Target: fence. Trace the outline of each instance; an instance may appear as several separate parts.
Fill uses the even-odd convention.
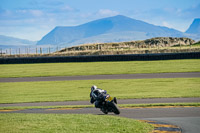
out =
[[[11,58],[0,58],[0,64],[13,64],[32,63],[49,63],[68,62],[87,62],[106,61],[145,61],[156,60],[160,60],[179,59],[200,59],[200,52],[192,52],[190,53],[171,53],[153,54],[140,54],[122,55],[109,55],[91,56],[66,56],[48,57],[29,57]]]
[[[31,47],[22,47],[6,48],[0,48],[0,53],[1,57],[3,55],[19,55],[24,54],[22,55],[27,54],[25,55],[34,54],[49,54],[53,52],[55,52],[62,49],[63,48],[56,46],[58,47],[35,47],[31,46],[33,47],[29,46]]]
[[[82,49],[76,46],[77,47],[73,47],[66,49],[57,46],[55,47],[50,47],[46,46],[40,47],[34,47],[14,48],[8,48],[4,49],[0,48],[0,58],[13,57],[29,57],[48,56],[70,56],[89,55],[111,55],[130,54],[137,54],[164,53],[177,53],[196,52],[200,52],[200,47],[198,46],[181,46],[181,45],[178,47],[158,47],[152,48],[154,47],[144,48],[125,48],[127,47],[121,48],[117,48],[113,49],[109,48],[105,49]],[[57,51],[63,51],[61,52],[55,52]]]

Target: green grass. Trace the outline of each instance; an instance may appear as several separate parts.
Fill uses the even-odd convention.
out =
[[[180,72],[200,72],[200,60],[198,59],[194,59],[190,60],[177,60],[155,61],[138,61],[116,62],[100,62],[78,63],[55,63],[33,64],[16,64],[4,65],[0,65],[0,77],[31,77],[52,76],[62,76],[83,75],[92,75],[113,74],[125,74],[146,73],[159,73]]]
[[[193,46],[200,46],[200,41],[194,44],[191,45]]]
[[[0,110],[18,110],[33,109],[57,109],[61,108],[72,109],[87,108],[91,108],[95,106],[92,104],[90,105],[62,105],[58,106],[60,105],[56,106],[16,106],[4,107],[0,107]]]
[[[89,100],[90,87],[95,84],[96,85],[103,89],[106,89],[111,96],[114,96],[120,99],[141,98],[151,98],[174,97],[200,97],[200,78],[171,78],[167,79],[127,79],[105,80],[91,80],[69,81],[60,81],[26,82],[0,83],[0,103],[9,103],[32,102],[56,101],[63,101],[84,100]]]
[[[34,109],[59,109],[61,108],[72,109],[87,108],[91,108],[95,106],[91,104],[92,105],[71,105],[55,106],[16,106],[4,107],[0,107],[0,110],[17,110]],[[186,106],[191,107],[200,107],[200,103],[154,103],[152,104],[118,104],[117,106],[121,108],[132,107],[161,107],[161,106],[163,107],[167,106],[178,107],[182,107]]]
[[[153,126],[149,124],[135,120],[131,119],[111,116],[103,115],[100,116],[96,115],[86,115],[58,114],[0,114],[0,132],[3,133],[24,133],[31,132],[36,133],[34,132],[53,133],[57,132],[60,133],[95,133],[93,132],[100,133],[114,133],[147,133],[153,130]]]

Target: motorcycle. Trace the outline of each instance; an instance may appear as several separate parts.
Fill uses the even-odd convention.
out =
[[[103,101],[102,104],[103,105],[100,109],[104,114],[108,114],[108,112],[114,112],[116,114],[120,114],[120,112],[116,104],[117,104],[116,100],[114,99],[116,98],[114,98],[109,95],[105,96]]]

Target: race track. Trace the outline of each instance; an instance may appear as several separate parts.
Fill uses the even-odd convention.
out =
[[[118,100],[118,104],[145,104],[162,103],[187,103],[200,102],[200,97],[196,97],[198,98],[159,98],[143,99],[120,99]],[[4,104],[0,104],[0,107],[4,107],[21,106],[56,106],[73,105],[90,105],[90,102],[88,101],[65,101],[61,102],[43,102],[27,103],[18,103]]]
[[[185,73],[162,73],[144,74],[125,74],[107,75],[98,75],[80,76],[64,76],[58,77],[60,76],[52,77],[32,77],[14,78],[0,78],[0,82],[25,82],[42,81],[57,81],[74,80],[91,80],[108,79],[144,79],[161,78],[185,78],[200,77],[200,72],[189,72]]]
[[[184,133],[196,133],[200,131],[200,125],[199,127],[200,121],[200,107],[176,107],[170,108],[172,107],[167,107],[165,108],[120,108],[121,114],[118,116],[123,117],[124,117],[142,120],[150,120],[162,122],[175,125],[181,128]],[[99,109],[93,108],[69,109],[65,108],[61,108],[59,109],[31,109],[21,110],[9,112],[0,112],[1,113],[42,113],[49,114],[47,113],[66,114],[89,114],[100,115],[104,115]],[[107,115],[113,115],[115,114],[111,113]]]
[[[173,124],[181,127],[184,133],[196,133],[200,131],[200,107],[166,107],[164,108],[120,108],[121,114],[118,116],[123,117],[138,119],[143,120],[153,120],[161,122]],[[78,76],[56,77],[36,77],[14,78],[0,78],[0,82],[21,82],[44,81],[51,81],[74,80],[87,80],[110,79],[136,79],[159,78],[187,78],[200,77],[200,72],[192,72],[190,73],[169,73],[147,74],[132,74],[112,75],[108,75]],[[67,114],[85,114],[104,115],[99,109],[93,108],[69,109],[62,109],[29,109],[4,112],[6,111],[0,111],[0,113],[50,113]],[[200,102],[200,98],[160,98],[156,99],[135,99],[119,100],[119,104],[131,104],[152,103],[173,103],[182,102],[186,103],[187,102]],[[0,107],[21,106],[44,106],[67,105],[86,105],[91,104],[87,101],[73,101],[71,102],[54,102],[32,103],[27,103],[5,104],[0,104]],[[114,115],[113,113],[108,115]]]

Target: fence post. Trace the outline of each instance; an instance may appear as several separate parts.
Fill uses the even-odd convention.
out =
[[[12,54],[11,51],[11,47],[10,50],[10,56]]]
[[[42,54],[42,48],[40,46],[40,54]]]
[[[27,54],[27,48],[25,46],[25,53],[23,54]]]
[[[36,48],[36,56],[37,54],[37,46]]]
[[[26,53],[28,56],[28,49],[27,47],[26,50],[27,53]]]

